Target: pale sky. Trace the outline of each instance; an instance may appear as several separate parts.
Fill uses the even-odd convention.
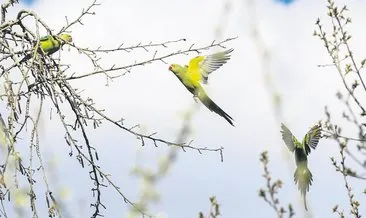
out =
[[[309,167],[313,174],[314,180],[307,197],[310,210],[306,214],[298,191],[293,181],[294,161],[281,139],[280,122],[285,122],[299,140],[316,121],[324,118],[324,106],[328,105],[337,117],[343,106],[335,98],[336,91],[344,89],[334,68],[318,68],[317,64],[329,64],[330,60],[320,40],[312,35],[318,17],[327,25],[326,0],[299,0],[287,6],[268,0],[256,0],[258,27],[271,54],[272,61],[270,67],[273,81],[283,100],[283,120],[279,121],[274,116],[270,95],[266,90],[261,70],[259,55],[250,35],[251,16],[246,7],[246,0],[230,0],[231,8],[220,39],[239,36],[225,46],[234,49],[231,60],[211,75],[206,91],[215,102],[234,118],[236,127],[232,127],[223,119],[201,105],[191,121],[192,133],[189,137],[197,146],[224,147],[224,163],[220,162],[219,153],[205,153],[201,155],[194,151],[180,152],[168,176],[159,181],[157,188],[161,195],[161,200],[150,208],[153,214],[161,213],[170,218],[198,217],[198,211],[209,211],[209,197],[215,195],[221,206],[222,213],[224,218],[247,217],[277,217],[274,212],[258,195],[258,189],[265,186],[259,156],[262,151],[269,150],[270,168],[273,178],[280,178],[285,183],[279,194],[282,205],[293,204],[297,217],[312,217],[320,218],[332,216],[332,208],[337,204],[344,208],[345,216],[349,215],[347,194],[340,174],[335,172],[330,160],[331,155],[339,158],[337,143],[325,139],[321,140],[316,150],[309,156]],[[175,44],[158,52],[168,53],[185,48],[194,43],[198,46],[206,46],[215,39],[215,30],[222,21],[224,1],[216,0],[170,0],[111,0],[98,2],[102,5],[95,8],[96,16],[86,16],[83,20],[84,26],[76,25],[71,29],[74,42],[79,47],[102,47],[109,48],[124,43],[128,45],[140,43],[159,42],[187,38],[187,43]],[[114,118],[124,117],[128,125],[140,124],[147,133],[158,132],[159,137],[174,141],[181,127],[183,113],[196,104],[191,95],[168,69],[168,65],[161,62],[155,63],[134,69],[131,73],[117,79],[106,88],[103,76],[73,82],[74,86],[85,90],[82,95],[92,97],[97,105]],[[152,142],[141,148],[133,136],[107,125],[91,132],[93,144],[99,152],[100,164],[132,202],[138,198],[139,184],[135,177],[131,176],[131,170],[136,163],[155,169],[158,158],[168,152],[165,145],[155,148]],[[55,191],[59,187],[67,187],[69,195],[63,202],[73,217],[87,217],[91,215],[89,204],[93,201],[90,190],[92,186],[87,169],[81,169],[75,158],[68,156],[69,149],[64,144],[62,131],[55,131],[46,125],[42,131],[41,146],[47,158],[56,164],[54,173]],[[57,32],[65,23],[65,15],[70,19],[76,17],[91,1],[84,0],[40,1],[29,7]],[[347,2],[353,21],[349,31],[353,34],[352,45],[356,54],[365,56],[364,27],[366,2],[360,0],[338,1],[341,5]],[[107,209],[102,212],[105,217],[121,217],[127,214],[128,207],[111,188],[104,188],[102,197]],[[91,65],[73,49],[66,46],[62,52],[63,61],[72,65],[70,72],[89,72]],[[140,51],[104,56],[104,63],[122,65],[151,57],[151,53]],[[366,207],[361,203],[365,196],[360,194],[364,187],[352,184],[356,180],[350,179],[357,197],[361,202],[360,212],[366,212]],[[193,57],[183,55],[170,58],[168,62],[185,64]],[[49,113],[45,111],[45,124],[50,123],[48,119]],[[356,136],[356,132],[348,131],[351,136]],[[219,50],[213,49],[206,54]],[[41,191],[39,198],[44,198]]]

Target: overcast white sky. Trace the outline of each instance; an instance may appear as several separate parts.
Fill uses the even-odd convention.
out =
[[[236,127],[231,127],[225,120],[201,106],[192,119],[192,133],[189,138],[195,140],[196,145],[217,147],[224,146],[224,163],[220,162],[218,154],[209,152],[199,156],[195,151],[180,152],[177,160],[168,176],[159,182],[158,189],[161,194],[160,202],[151,208],[153,213],[164,212],[166,217],[175,218],[197,217],[198,211],[207,211],[209,207],[208,198],[214,194],[220,203],[223,217],[275,217],[274,211],[258,196],[258,189],[265,185],[262,175],[262,168],[258,158],[263,150],[269,150],[271,176],[283,179],[284,186],[279,195],[282,204],[293,203],[297,217],[330,217],[334,206],[340,203],[348,217],[348,203],[343,181],[331,165],[329,157],[338,155],[336,144],[328,140],[321,140],[316,151],[311,153],[309,166],[314,176],[314,181],[307,196],[310,213],[304,213],[302,201],[293,180],[294,161],[282,142],[280,134],[280,122],[274,118],[270,95],[266,91],[261,70],[259,54],[250,36],[249,24],[252,18],[246,7],[245,0],[232,0],[229,14],[221,38],[239,36],[237,40],[227,43],[228,47],[235,49],[229,62],[211,75],[207,91],[213,100],[234,118]],[[270,0],[256,0],[258,27],[272,55],[271,72],[276,86],[283,98],[283,120],[298,138],[302,138],[311,125],[324,117],[324,106],[328,105],[336,112],[342,111],[335,98],[335,91],[343,89],[334,68],[318,68],[317,64],[328,64],[329,59],[320,41],[312,35],[317,16],[326,22],[326,0],[299,0],[287,7]],[[224,0],[187,0],[183,1],[153,0],[98,1],[103,4],[95,9],[96,15],[83,18],[84,26],[78,25],[71,29],[75,45],[82,47],[113,47],[122,43],[133,44],[140,42],[161,42],[185,37],[189,43],[205,46],[215,39],[215,30],[221,22]],[[96,103],[114,117],[124,117],[129,125],[140,123],[147,132],[158,132],[161,137],[174,140],[180,129],[182,120],[181,114],[189,109],[195,104],[191,95],[168,70],[168,64],[159,62],[133,70],[130,74],[116,80],[106,88],[102,77],[72,83],[85,91],[83,95],[93,97]],[[130,174],[131,168],[137,163],[152,167],[156,166],[156,160],[167,151],[163,144],[157,149],[151,144],[140,148],[134,137],[108,126],[93,132],[93,143],[99,151],[100,163],[131,200],[137,199],[139,186]],[[69,197],[64,201],[69,211],[79,210],[72,216],[83,217],[90,215],[91,187],[87,170],[80,169],[74,157],[69,158],[62,134],[53,133],[48,127],[43,130],[44,136],[41,141],[44,146],[53,145],[44,149],[50,159],[57,161],[57,183],[69,189]],[[63,26],[65,14],[70,18],[76,17],[91,1],[81,0],[45,1],[39,0],[31,8],[56,31]],[[356,54],[365,56],[364,27],[366,0],[348,0],[348,4],[353,21],[351,30]],[[104,217],[122,217],[129,209],[112,189],[108,188],[103,196],[107,210],[103,211]],[[72,72],[86,72],[91,67],[73,50],[63,49],[62,54],[64,61],[73,64]],[[134,54],[123,53],[105,58],[105,63],[127,64],[148,56],[142,52]],[[191,57],[182,55],[167,60],[172,62],[185,64]],[[178,44],[162,52],[176,51],[187,46]],[[355,192],[361,193],[361,185],[355,185]],[[361,212],[366,212],[366,207],[361,204]],[[365,196],[356,195],[361,202]]]

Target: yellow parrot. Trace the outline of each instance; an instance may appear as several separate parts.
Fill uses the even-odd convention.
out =
[[[230,54],[234,49],[230,49],[224,51],[204,56],[198,56],[190,60],[189,64],[184,66],[177,64],[171,64],[169,68],[170,71],[173,72],[186,88],[196,97],[210,110],[216,113],[221,116],[226,120],[234,127],[233,118],[224,111],[215,103],[209,98],[200,83],[207,84],[209,74],[218,69],[230,59]]]

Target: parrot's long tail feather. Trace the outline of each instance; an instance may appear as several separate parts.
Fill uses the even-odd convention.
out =
[[[294,176],[294,180],[297,185],[298,183],[298,189],[300,190],[302,197],[303,195],[304,206],[306,210],[308,210],[307,207],[306,198],[306,194],[309,190],[309,188],[312,182],[312,175],[306,164],[299,164],[295,172]]]
[[[306,198],[306,194],[304,194],[303,197],[304,206],[306,211],[308,210],[307,205]]]
[[[229,115],[223,110],[215,103],[210,99],[202,88],[201,87],[198,91],[198,93],[196,93],[201,102],[210,110],[216,113],[221,116],[226,120],[233,126],[234,126],[233,122],[233,118]]]

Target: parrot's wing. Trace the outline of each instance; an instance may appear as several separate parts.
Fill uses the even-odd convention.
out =
[[[205,56],[198,56],[190,60],[189,67],[190,67],[189,71],[192,72],[191,69],[199,69],[199,72],[201,77],[201,81],[206,84],[208,80],[208,75],[219,68],[224,64],[230,59],[230,54],[233,50],[234,49],[231,49]]]
[[[41,38],[40,39],[40,47],[46,55],[50,55],[54,53],[59,50],[62,43],[61,43],[62,41],[55,36],[51,35],[47,35],[49,36],[45,36]]]
[[[298,140],[296,138],[286,126],[282,123],[281,124],[281,128],[282,138],[289,150],[292,152],[295,150],[295,146],[294,141]]]
[[[321,126],[320,124],[316,124],[311,128],[305,136],[303,140],[303,144],[304,144],[306,150],[306,154],[309,154],[310,152],[310,148],[315,149],[317,145],[318,144],[321,137]]]
[[[44,36],[40,38],[40,41],[43,42],[48,40],[53,36],[50,35],[46,35],[48,36]]]

